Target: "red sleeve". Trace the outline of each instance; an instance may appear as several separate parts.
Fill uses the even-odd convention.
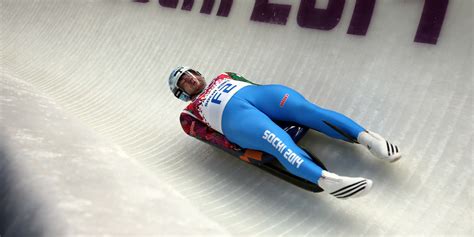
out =
[[[240,148],[236,145],[232,143],[223,135],[209,127],[204,123],[200,121],[192,116],[188,114],[183,112],[180,116],[180,122],[183,129],[185,133],[191,136],[204,141],[225,149],[239,150]]]

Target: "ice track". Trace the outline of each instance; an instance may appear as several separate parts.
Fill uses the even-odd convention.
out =
[[[203,0],[195,1],[191,11],[181,10],[183,1],[179,1],[176,9],[162,6],[164,1],[62,1],[0,0],[0,236],[181,235],[347,236],[354,235],[473,235],[472,98],[472,1],[450,0],[437,43],[414,42],[421,15],[426,1],[377,1],[365,36],[347,34],[356,1],[346,1],[340,20],[332,30],[318,30],[300,26],[298,15],[299,1],[270,1],[274,4],[291,6],[285,25],[250,21],[255,1],[233,1],[227,16],[219,16],[218,4],[231,1],[217,1],[210,14],[199,13]],[[375,160],[363,147],[332,140],[313,131],[301,143],[323,160],[330,170],[342,175],[367,177],[375,181],[372,192],[363,198],[344,201],[302,190],[185,135],[177,119],[185,104],[175,99],[169,91],[166,80],[170,70],[179,64],[197,68],[209,79],[223,71],[237,72],[258,83],[280,83],[294,88],[319,105],[345,114],[400,146],[405,156],[394,165]],[[317,8],[324,9],[329,1],[317,1]]]

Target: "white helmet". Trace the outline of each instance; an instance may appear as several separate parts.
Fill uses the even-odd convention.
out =
[[[195,71],[191,69],[191,68],[183,66],[179,66],[172,71],[169,77],[169,85],[170,89],[175,96],[181,100],[186,101],[184,102],[191,100],[191,96],[183,90],[177,86],[178,82],[178,81],[183,74],[188,71]]]

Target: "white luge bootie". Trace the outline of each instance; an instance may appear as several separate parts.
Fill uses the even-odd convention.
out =
[[[398,146],[394,145],[386,140],[378,134],[370,131],[363,131],[358,135],[357,140],[359,143],[367,147],[370,152],[375,156],[383,160],[386,160],[390,162],[394,162],[400,159],[402,155],[400,150],[399,150]]]
[[[326,192],[338,198],[343,199],[349,198],[360,197],[368,193],[372,186],[372,180],[359,177],[356,178],[340,176],[323,170],[322,175],[318,181],[318,185]]]

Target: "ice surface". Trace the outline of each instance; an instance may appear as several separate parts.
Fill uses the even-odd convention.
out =
[[[162,181],[134,159],[128,156],[118,147],[88,128],[80,121],[73,119],[56,104],[29,84],[8,75],[2,75],[0,103],[2,107],[1,152],[0,171],[2,194],[1,198],[0,233],[9,236],[64,236],[87,235],[140,235],[159,234],[163,235],[216,234],[225,235],[226,231],[213,221],[208,219],[181,195]]]
[[[473,234],[472,130],[472,1],[450,1],[437,44],[413,43],[425,1],[377,1],[367,35],[361,36],[346,34],[356,1],[347,1],[338,25],[330,31],[301,28],[297,21],[299,1],[271,1],[291,6],[286,26],[250,21],[254,1],[234,1],[228,17],[217,16],[217,5],[209,15],[199,13],[201,1],[196,1],[192,11],[181,11],[181,0],[176,9],[162,7],[157,1],[142,3],[130,1],[23,1],[1,0],[1,97],[0,106],[2,160],[14,171],[0,173],[19,182],[8,195],[24,196],[24,187],[30,187],[36,195],[23,201],[43,208],[38,211],[48,218],[37,224],[43,232],[77,234],[159,234],[204,233],[244,235],[305,235],[309,236],[394,235]],[[309,193],[275,178],[224,153],[184,135],[178,121],[179,113],[185,105],[171,96],[166,81],[169,72],[177,65],[188,65],[200,70],[208,79],[224,71],[235,71],[258,83],[280,83],[294,88],[319,105],[345,114],[398,145],[405,155],[398,163],[388,164],[375,159],[363,147],[332,140],[315,132],[310,133],[301,143],[327,163],[329,169],[341,175],[368,177],[375,181],[372,192],[363,198],[343,201],[324,195]],[[164,190],[171,190],[179,197],[168,204],[146,202],[154,195],[163,195]],[[80,137],[90,150],[82,150],[70,139],[60,139],[65,136]],[[120,190],[133,190],[126,199],[119,195],[103,196],[93,192],[98,190],[107,193],[128,193]],[[122,201],[128,206],[119,212],[109,209]],[[69,223],[60,229],[51,228],[55,221]],[[9,221],[2,221],[0,232],[11,226]],[[0,218],[12,213],[2,206]],[[102,174],[110,176],[101,183],[97,181]],[[191,222],[176,222],[181,217],[186,217]],[[11,200],[12,196],[0,196],[1,200]],[[169,228],[164,231],[161,227],[164,220]],[[54,138],[58,143],[47,143]],[[95,162],[84,162],[85,157]]]

